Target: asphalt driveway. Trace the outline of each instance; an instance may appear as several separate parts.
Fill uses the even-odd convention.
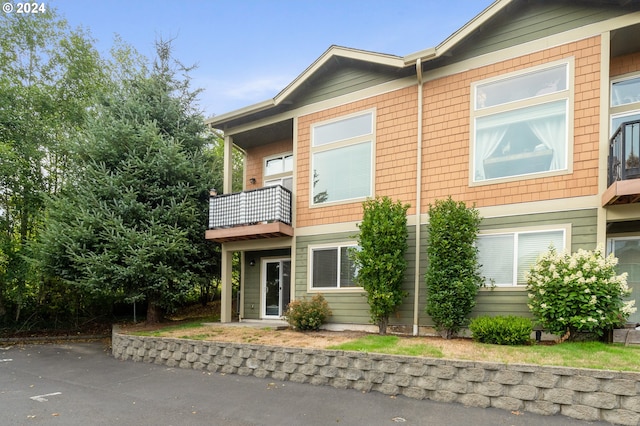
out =
[[[609,423],[582,422],[559,416],[541,416],[528,413],[513,413],[492,408],[486,409],[370,393],[241,376],[180,369],[113,359],[104,343],[73,343],[0,347],[0,425],[11,425],[271,425],[390,425],[394,424],[421,425],[462,425],[466,426],[501,425],[517,426],[522,425],[604,425]]]

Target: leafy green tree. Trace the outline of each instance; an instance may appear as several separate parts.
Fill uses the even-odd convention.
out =
[[[467,316],[475,305],[475,299],[479,287],[482,283],[475,244],[481,220],[479,213],[475,208],[467,208],[464,202],[456,202],[450,197],[446,200],[436,200],[435,205],[430,205],[428,230],[429,234],[429,244],[427,248],[428,268],[426,276],[427,296],[426,313],[430,315],[437,328],[446,339],[453,337],[465,323]]]
[[[30,15],[4,13],[0,15],[0,249],[5,253],[7,266],[0,273],[0,322],[5,314],[11,313],[14,321],[19,321],[23,309],[29,305],[31,310],[37,307],[44,282],[27,260],[33,256],[28,247],[36,239],[43,216],[46,196],[57,192],[65,178],[68,151],[66,141],[83,127],[95,93],[102,85],[103,77],[101,60],[89,37],[79,30],[72,30],[52,10],[44,14]]]
[[[191,91],[188,70],[172,60],[170,43],[160,41],[157,46],[158,57],[149,72],[145,68],[131,69],[126,53],[118,59],[123,68],[112,74],[122,78],[113,92],[104,95],[85,136],[76,146],[79,162],[76,170],[77,176],[52,203],[43,242],[43,255],[47,271],[95,295],[117,295],[129,302],[142,301],[147,302],[147,322],[158,322],[165,311],[172,311],[201,283],[212,278],[216,265],[215,247],[204,239],[208,210],[208,189],[216,184],[207,150],[209,146],[201,113],[195,106],[198,91]]]
[[[408,236],[406,215],[409,205],[403,204],[399,201],[394,202],[388,197],[378,197],[363,202],[363,220],[358,226],[360,231],[357,237],[359,249],[352,251],[352,257],[358,269],[357,280],[367,293],[367,301],[369,305],[371,322],[378,325],[380,334],[386,334],[389,317],[401,303],[406,294],[402,289],[402,284],[407,263],[404,255],[408,246],[407,241]]]

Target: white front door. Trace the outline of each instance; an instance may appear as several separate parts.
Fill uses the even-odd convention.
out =
[[[261,314],[262,318],[281,318],[288,305],[290,297],[290,279],[291,265],[290,258],[285,258],[281,259],[264,259],[262,263],[262,305]]]

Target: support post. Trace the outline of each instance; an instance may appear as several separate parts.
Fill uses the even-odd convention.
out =
[[[225,136],[224,141],[223,169],[224,173],[223,180],[223,193],[228,194],[232,193],[233,173],[233,140],[231,136]]]
[[[232,318],[232,266],[233,252],[225,249],[225,245],[222,243],[221,254],[221,286],[222,284],[221,293],[221,312],[220,319],[221,323],[226,323],[231,322]]]

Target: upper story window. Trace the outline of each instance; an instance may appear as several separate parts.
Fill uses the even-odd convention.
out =
[[[312,167],[311,180],[312,194],[311,205],[321,205],[328,203],[366,198],[372,195],[373,181],[374,123],[374,111],[369,111],[337,120],[312,126]]]
[[[286,173],[291,173],[293,170],[293,154],[286,154],[273,157],[269,157],[265,159],[264,172],[265,176],[269,176]]]
[[[569,135],[569,100],[571,96],[570,71],[570,62],[564,62],[474,84],[472,88],[472,126],[473,153],[471,166],[473,183],[484,183],[496,179],[515,178],[540,173],[559,171],[568,169]]]
[[[637,74],[633,75],[627,75],[612,81],[611,86],[611,123],[610,134],[613,135],[622,123],[640,120],[640,75]]]
[[[552,244],[559,253],[565,249],[565,240],[566,229],[553,229],[551,230],[519,231],[484,234],[479,235],[476,243],[478,250],[478,260],[481,265],[481,274],[485,277],[487,286],[494,285],[499,287],[525,285],[525,274],[534,264],[538,256],[548,250]]]
[[[293,154],[284,154],[265,158],[264,166],[264,186],[271,186],[280,185],[292,191],[293,189],[293,179],[292,175],[293,167]]]
[[[635,103],[640,103],[640,76],[628,77],[612,82],[611,93],[611,107],[615,107]]]

